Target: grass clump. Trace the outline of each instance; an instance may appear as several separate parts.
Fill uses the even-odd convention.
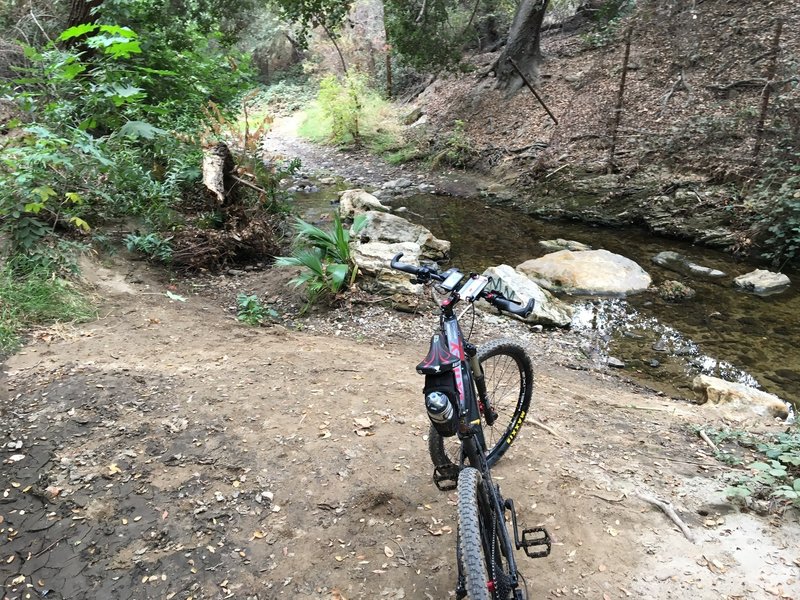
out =
[[[0,268],[0,355],[10,354],[19,348],[22,334],[34,327],[60,322],[84,321],[94,317],[96,313],[89,302],[72,281],[49,270],[42,267],[35,267],[28,270],[15,269],[13,265],[7,264]]]

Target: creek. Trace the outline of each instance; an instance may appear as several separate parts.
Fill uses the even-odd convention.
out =
[[[671,395],[694,398],[690,383],[699,372],[765,389],[796,405],[800,396],[800,353],[796,344],[800,337],[800,272],[786,272],[794,284],[786,291],[772,296],[762,297],[736,290],[731,283],[734,277],[765,266],[735,261],[730,255],[676,240],[656,237],[644,230],[598,228],[575,222],[542,221],[510,208],[490,206],[480,200],[421,195],[394,201],[392,207],[405,206],[409,210],[403,216],[430,229],[438,237],[452,241],[451,264],[480,273],[486,267],[504,263],[514,266],[548,252],[538,242],[558,238],[573,240],[628,257],[641,265],[652,277],[654,286],[666,280],[677,280],[697,290],[694,298],[670,303],[651,292],[620,299],[561,296],[576,309],[571,328],[585,333],[592,356],[602,364],[610,355],[624,362],[627,375]],[[663,250],[673,250],[686,256],[693,262],[725,272],[727,277],[715,280],[690,277],[656,266],[651,259]]]

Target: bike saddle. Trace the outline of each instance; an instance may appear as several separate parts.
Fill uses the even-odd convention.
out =
[[[424,375],[436,374],[449,371],[456,367],[460,362],[460,357],[452,354],[448,346],[445,336],[441,334],[436,334],[432,336],[429,352],[425,359],[420,363],[416,367],[417,372]]]

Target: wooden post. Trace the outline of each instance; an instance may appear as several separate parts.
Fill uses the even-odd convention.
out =
[[[764,127],[769,104],[770,96],[774,80],[776,75],[780,48],[780,40],[783,23],[782,19],[778,19],[776,26],[774,35],[770,50],[770,61],[767,69],[766,82],[761,94],[761,104],[758,123],[756,130],[756,138],[752,156],[755,158],[759,155],[763,139]]]
[[[625,51],[623,61],[621,78],[612,122],[611,137],[607,169],[609,173],[613,173],[615,169],[614,160],[618,130],[621,120],[621,116],[623,108],[624,94],[629,61],[632,32],[632,27],[628,27],[625,36]]]
[[[391,100],[393,93],[392,67],[391,50],[391,45],[386,44],[385,49],[385,59],[386,81],[386,94],[388,99]]]

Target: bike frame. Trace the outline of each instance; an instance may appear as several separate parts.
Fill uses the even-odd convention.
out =
[[[477,347],[465,341],[454,310],[459,296],[451,295],[441,303],[440,328],[451,354],[461,361],[455,370],[455,382],[459,397],[459,421],[458,436],[461,442],[461,468],[466,463],[480,471],[483,483],[479,488],[482,499],[480,503],[483,520],[498,531],[501,544],[501,548],[484,548],[485,556],[493,556],[495,551],[500,551],[507,562],[510,579],[509,583],[517,599],[522,597],[518,585],[517,566],[514,557],[514,544],[505,524],[504,515],[505,507],[497,486],[493,483],[489,466],[485,455],[486,445],[481,422],[482,413],[489,414],[491,410],[485,386],[483,370],[477,358]],[[467,593],[462,589],[458,589],[456,598],[463,598]],[[463,576],[459,563],[459,583]]]

